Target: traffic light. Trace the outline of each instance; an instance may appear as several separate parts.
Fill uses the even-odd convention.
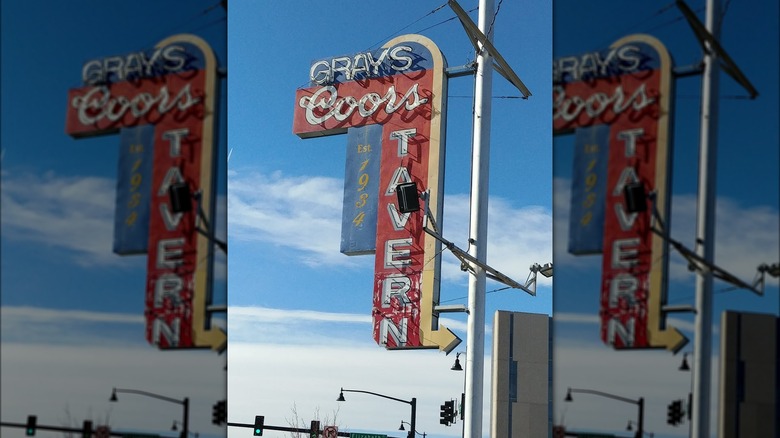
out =
[[[682,400],[677,400],[673,402],[674,408],[675,421],[678,424],[682,423],[683,415]]]
[[[34,415],[29,415],[27,419],[26,430],[26,436],[34,436],[36,431],[36,427],[37,417]]]
[[[255,416],[255,419],[253,432],[253,436],[263,436],[264,416]]]
[[[320,421],[314,420],[311,421],[310,430],[310,438],[319,438]]]
[[[553,438],[565,438],[566,433],[565,431],[565,427],[563,426],[553,426],[552,430],[553,436]]]
[[[682,412],[682,400],[675,400],[670,404],[668,405],[667,416],[667,424],[674,425],[676,426],[682,422],[683,413]]]
[[[455,402],[451,400],[445,402],[446,412],[447,412],[448,422],[451,424],[455,422],[454,403]]]
[[[93,425],[92,421],[88,420],[84,420],[82,430],[82,438],[91,438],[93,429],[92,426]]]
[[[216,425],[220,425],[226,422],[226,401],[222,400],[213,405],[212,419],[212,423]]]
[[[455,419],[454,408],[454,401],[450,400],[451,401],[445,401],[443,405],[440,405],[440,424],[449,426],[453,423]]]

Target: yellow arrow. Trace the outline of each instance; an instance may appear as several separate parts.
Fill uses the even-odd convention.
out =
[[[655,347],[663,347],[672,352],[676,353],[682,349],[688,342],[688,340],[678,329],[670,326],[663,330],[648,330],[648,335],[650,344]]]
[[[208,347],[220,353],[226,349],[227,345],[227,337],[225,332],[221,327],[216,327],[208,330],[199,330],[193,327],[193,340],[194,344],[200,347]]]
[[[436,346],[439,350],[448,354],[456,348],[462,341],[459,337],[456,336],[453,332],[443,325],[439,325],[438,329],[426,332],[424,328],[420,327],[420,335],[423,340],[424,345]]]

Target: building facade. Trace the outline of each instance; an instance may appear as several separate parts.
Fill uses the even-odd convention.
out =
[[[503,311],[497,311],[494,316],[493,334],[491,406],[491,437],[534,438],[550,436],[552,424],[551,403],[550,396],[552,389],[551,339],[552,341],[551,319],[548,315]]]

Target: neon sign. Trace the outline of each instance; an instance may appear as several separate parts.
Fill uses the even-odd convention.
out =
[[[348,255],[375,253],[373,296],[373,335],[377,343],[390,349],[437,348],[450,352],[461,341],[445,327],[438,324],[438,315],[432,310],[439,300],[440,261],[436,256],[441,244],[422,230],[422,212],[401,213],[396,206],[396,185],[413,181],[421,191],[428,191],[428,206],[437,219],[441,218],[442,206],[444,119],[446,87],[444,58],[433,42],[419,35],[405,35],[389,41],[380,50],[314,61],[309,72],[311,85],[296,92],[293,132],[302,138],[346,133],[348,137],[343,210],[341,251]]]
[[[84,86],[69,91],[65,132],[76,138],[120,132],[122,140],[117,188],[114,251],[119,254],[147,253],[146,310],[146,339],[161,349],[210,347],[221,350],[226,335],[219,329],[211,329],[206,319],[206,302],[210,294],[213,257],[209,240],[197,232],[197,211],[173,211],[167,190],[173,184],[186,183],[192,193],[199,192],[200,206],[206,217],[213,217],[214,167],[213,153],[216,82],[216,59],[207,43],[194,35],[176,35],[161,41],[153,50],[87,61],[81,70]]]
[[[650,230],[653,208],[647,204],[644,212],[628,212],[623,192],[625,185],[641,183],[646,193],[653,192],[660,216],[666,221],[669,209],[669,179],[671,92],[671,58],[663,45],[655,38],[645,35],[632,35],[616,41],[608,50],[561,58],[554,60],[553,123],[555,134],[576,132],[569,240],[569,251],[575,254],[602,253],[601,308],[601,340],[615,348],[665,348],[677,351],[687,340],[674,328],[665,326],[661,308],[666,299],[667,244]]]

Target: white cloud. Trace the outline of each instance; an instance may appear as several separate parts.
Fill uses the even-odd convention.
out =
[[[190,398],[190,431],[199,431],[201,437],[221,436],[221,429],[210,424],[212,405],[225,395],[225,356],[219,356],[210,350],[162,351],[145,343],[143,336],[143,318],[137,315],[83,311],[71,311],[5,306],[0,308],[2,315],[1,374],[3,421],[24,422],[27,415],[37,415],[39,425],[80,427],[84,419],[94,420],[96,425],[108,423],[114,430],[145,430],[156,433],[169,431],[173,420],[182,420],[181,406],[132,394],[118,394],[119,402],[111,404],[108,400],[113,387],[141,390],[181,400],[185,397]]]
[[[748,283],[752,281],[760,264],[765,263],[771,264],[780,260],[780,215],[777,210],[767,206],[744,206],[735,200],[721,197],[717,199],[715,230],[715,264]],[[695,249],[694,242],[696,230],[696,197],[692,195],[678,195],[673,197],[671,235],[690,249]],[[674,279],[689,279],[693,277],[687,267],[688,263],[674,252],[675,256],[670,267],[670,276]]]
[[[371,338],[371,316],[353,314],[247,307],[229,307],[229,332],[230,336],[228,393],[231,406],[228,419],[232,422],[251,423],[255,415],[264,415],[266,424],[288,426],[293,416],[293,405],[307,425],[318,410],[324,416],[337,411],[337,424],[340,430],[393,434],[402,420],[409,421],[410,406],[369,395],[345,393],[346,403],[335,402],[340,388],[370,391],[406,400],[417,397],[417,429],[431,437],[460,436],[460,423],[448,428],[438,424],[439,405],[446,400],[459,397],[463,389],[464,373],[449,371],[455,359],[434,350],[388,351],[375,344]],[[487,431],[489,423],[489,368],[486,361],[484,426]],[[246,432],[239,428],[229,428],[229,437],[243,437]],[[279,432],[267,431],[266,435],[273,437],[289,436]],[[456,325],[455,321],[445,320],[445,324]]]
[[[559,178],[554,178],[553,183],[553,204],[554,214],[553,233],[556,237],[554,240],[554,248],[553,250],[555,263],[559,268],[564,266],[569,270],[585,270],[600,269],[601,259],[600,255],[590,256],[575,256],[569,253],[568,247],[571,181],[567,179]]]
[[[557,327],[560,327],[557,332],[557,338],[564,341],[573,330],[577,330],[572,326],[582,324],[598,326],[602,323],[598,315],[577,313],[561,312],[554,312],[554,321]],[[679,330],[684,336],[688,337],[689,341],[693,339],[694,335],[695,326],[692,321],[671,316],[667,316],[665,320],[667,327],[673,327]],[[717,322],[712,325],[712,334],[717,337],[720,332]],[[692,348],[692,344],[688,344],[688,348]]]
[[[358,314],[289,309],[280,309],[250,306],[229,306],[228,311],[228,325],[229,341],[231,345],[235,342],[260,342],[270,344],[308,344],[329,345],[343,341],[347,345],[354,345],[358,343],[366,345],[375,345],[371,339],[372,319],[369,314]],[[465,332],[466,323],[448,318],[439,318],[440,323],[450,329]],[[486,324],[486,334],[491,332],[490,326]],[[338,326],[338,337],[334,335]]]
[[[75,253],[77,262],[83,265],[125,265],[127,259],[112,254],[115,180],[97,177],[68,177],[49,172],[42,175],[26,174],[13,174],[5,171],[2,176],[2,215],[3,237],[67,250]]]
[[[145,257],[122,257],[113,253],[114,223],[116,180],[90,176],[62,176],[50,171],[42,175],[30,174],[17,174],[5,171],[2,174],[2,190],[0,194],[2,205],[2,234],[4,239],[31,242],[37,245],[62,249],[74,253],[74,261],[83,266],[141,266],[145,264]],[[217,251],[215,270],[216,279],[225,279],[226,263],[224,255]],[[218,195],[216,204],[218,217],[227,217],[226,198]],[[215,234],[224,241],[227,234],[227,223],[222,220],[216,222]]]
[[[232,240],[268,243],[276,247],[286,247],[297,251],[301,262],[311,265],[358,266],[354,258],[346,257],[333,249],[339,247],[341,226],[342,180],[322,177],[288,176],[280,172],[266,175],[255,172],[244,174],[230,170],[228,191],[230,234]],[[488,264],[514,279],[524,281],[532,263],[552,262],[552,213],[541,206],[515,207],[507,200],[493,196],[489,203]],[[445,196],[444,218],[437,218],[444,237],[464,250],[468,250],[469,197],[461,194],[449,194]],[[460,268],[460,262],[446,250],[442,260],[442,277],[445,281],[466,282],[467,276]],[[539,278],[540,284],[550,285],[550,280]]]
[[[552,213],[546,208],[539,206],[514,207],[505,199],[494,197],[489,200],[487,264],[522,284],[528,275],[530,266],[535,263],[542,264],[552,262]],[[445,197],[443,236],[464,250],[468,250],[469,218],[469,195],[452,194]],[[442,263],[442,279],[466,284],[468,277],[460,268],[460,261],[447,251]],[[551,280],[539,275],[538,282],[543,285],[551,285]]]
[[[750,284],[755,277],[758,265],[776,263],[780,254],[780,214],[777,209],[766,205],[746,206],[730,198],[721,197],[716,200],[715,247],[715,264]],[[567,269],[590,270],[600,270],[601,256],[574,256],[568,253],[568,224],[570,204],[570,179],[555,178],[554,185],[555,235],[560,237],[555,240],[555,257],[558,265],[565,265]],[[676,194],[672,199],[670,236],[693,251],[696,229],[696,196],[688,194]],[[670,280],[692,284],[695,276],[688,268],[688,262],[675,250],[671,248],[669,274]]]
[[[2,317],[4,328],[6,324],[12,326],[23,325],[31,322],[40,323],[61,324],[68,321],[77,322],[95,322],[121,324],[144,324],[144,316],[132,314],[100,312],[79,310],[51,309],[40,308],[25,306],[2,306],[0,310]]]
[[[351,265],[354,260],[334,251],[340,244],[342,180],[324,177],[291,177],[278,172],[268,175],[252,172],[245,174],[230,170],[228,174],[228,219],[231,241],[266,242],[276,247],[283,246],[301,251],[301,261],[311,265]]]
[[[142,315],[76,310],[57,309],[20,306],[1,306],[0,311],[3,342],[20,342],[33,344],[82,345],[110,345],[131,340],[133,332],[137,332],[139,340],[143,340],[144,320]]]
[[[259,307],[237,306],[230,306],[230,318],[236,318],[237,321],[258,319],[266,323],[299,324],[299,323],[318,322],[365,323],[371,322],[371,317],[367,315],[323,312],[306,310],[287,310]]]
[[[600,319],[598,315],[572,313],[554,312],[553,316],[556,323],[566,323],[589,324],[600,324]]]

